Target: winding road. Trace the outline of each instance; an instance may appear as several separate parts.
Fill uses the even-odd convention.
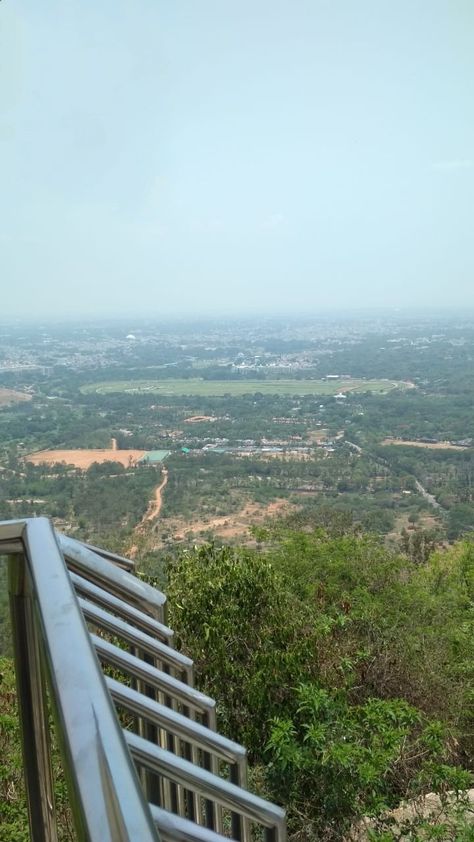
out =
[[[163,466],[162,473],[162,481],[155,489],[154,496],[150,502],[147,511],[138,525],[137,529],[143,528],[144,525],[148,522],[156,519],[159,515],[162,507],[163,497],[162,495],[168,481],[168,469]]]

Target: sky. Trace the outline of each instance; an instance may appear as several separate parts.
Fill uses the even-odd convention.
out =
[[[0,316],[37,315],[42,317],[303,314],[354,308],[474,308],[474,5],[471,0],[131,0],[0,0]]]

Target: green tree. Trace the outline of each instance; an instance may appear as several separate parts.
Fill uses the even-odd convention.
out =
[[[244,743],[253,757],[260,757],[267,738],[270,717],[292,702],[294,687],[303,675],[309,677],[317,671],[317,638],[310,612],[289,594],[270,563],[256,554],[238,549],[208,545],[183,554],[168,563],[168,591],[170,611],[170,623],[177,633],[177,642],[194,658],[201,688],[215,697],[219,705],[220,725],[229,736]]]

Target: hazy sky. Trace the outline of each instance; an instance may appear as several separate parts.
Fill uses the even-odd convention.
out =
[[[26,309],[39,315],[216,313],[307,312],[356,306],[474,306],[474,0],[45,0],[2,0],[0,8],[0,318]]]

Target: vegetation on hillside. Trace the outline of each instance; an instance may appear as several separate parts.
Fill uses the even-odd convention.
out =
[[[344,840],[365,815],[375,819],[374,839],[393,840],[397,838],[387,824],[386,811],[429,792],[458,793],[449,810],[449,834],[439,817],[423,830],[416,819],[407,839],[469,839],[462,799],[472,780],[474,704],[474,544],[467,541],[431,554],[423,563],[415,563],[409,556],[392,554],[373,536],[360,534],[346,519],[327,517],[326,528],[257,530],[261,550],[207,545],[181,552],[168,560],[166,572],[171,626],[176,630],[177,644],[195,660],[199,687],[217,699],[220,730],[248,746],[252,782],[259,792],[286,805],[293,840]],[[2,784],[4,796],[2,839],[26,840],[24,802],[19,772],[18,727],[15,721],[11,661],[2,661]]]
[[[320,528],[311,533],[286,531],[265,535],[273,547],[262,553],[234,548],[200,547],[168,562],[171,625],[176,629],[180,645],[196,660],[200,688],[217,698],[221,729],[248,745],[255,777],[263,792],[285,804],[289,811],[289,826],[295,839],[343,840],[362,816],[375,816],[384,840],[395,839],[382,816],[404,799],[415,799],[427,792],[461,792],[470,786],[473,754],[474,694],[474,545],[466,543],[432,556],[424,565],[414,564],[405,557],[391,555],[373,538],[350,534],[334,538]],[[425,837],[414,827],[409,838],[469,838],[444,834],[436,822]],[[460,833],[465,819],[460,819],[448,833]]]

